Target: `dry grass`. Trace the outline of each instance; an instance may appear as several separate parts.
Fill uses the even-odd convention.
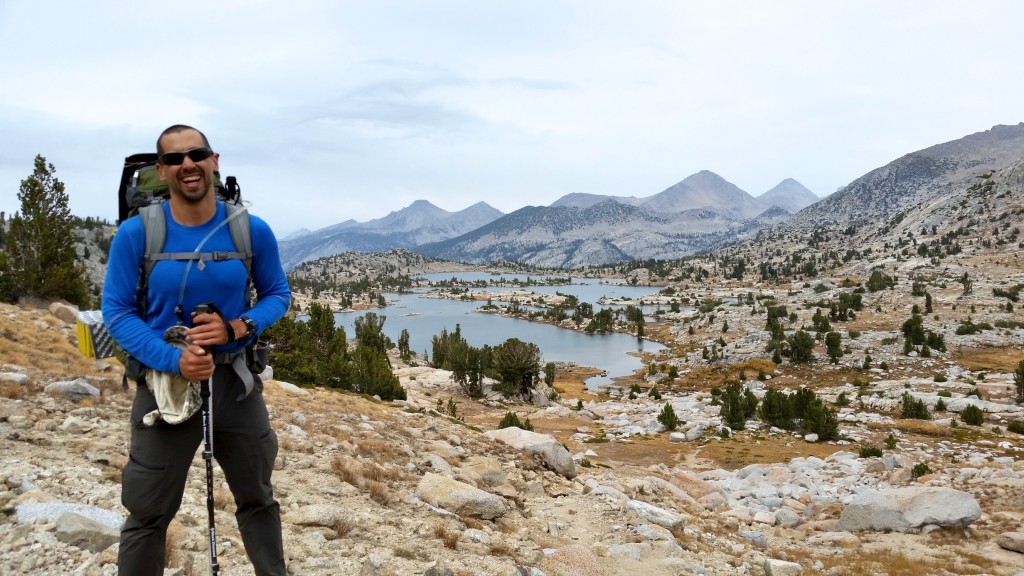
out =
[[[28,388],[27,383],[23,384],[16,383],[14,382],[4,381],[0,383],[0,397],[13,400],[24,399],[28,393]]]
[[[332,528],[337,533],[338,537],[343,537],[349,534],[356,526],[349,520],[345,518],[339,517],[334,520]]]
[[[357,487],[361,485],[363,470],[362,464],[348,457],[338,455],[333,458],[331,463],[332,469],[339,478],[343,481]]]
[[[396,461],[400,457],[405,457],[404,453],[394,443],[383,440],[364,440],[356,442],[356,454],[368,457],[378,460]]]
[[[406,548],[398,548],[393,551],[393,553],[396,557],[425,562],[431,561],[430,554],[423,550],[417,550]]]
[[[977,575],[986,574],[993,565],[991,561],[977,554],[958,551],[957,555],[949,558],[923,558],[916,555],[912,557],[895,550],[874,550],[870,552],[819,558],[825,566],[827,572],[837,568],[841,570],[839,573],[845,576],[875,576],[879,574],[886,574],[890,576],[931,576],[937,574]]]
[[[941,426],[929,420],[907,419],[897,419],[892,422],[891,427],[909,434],[918,434],[923,436],[938,437],[951,436],[951,430],[946,426]]]
[[[1024,351],[1014,347],[1009,348],[960,348],[953,351],[950,359],[969,370],[991,372],[1013,372],[1021,360],[1024,360]]]
[[[173,519],[167,529],[164,549],[165,567],[170,568],[170,563],[176,549],[180,547],[184,539],[184,529],[181,523],[177,519]]]
[[[449,528],[443,524],[438,523],[433,525],[433,532],[434,536],[440,539],[446,548],[453,549],[457,549],[457,545],[459,538],[459,532]]]
[[[391,491],[386,484],[372,480],[367,482],[366,488],[371,498],[375,501],[386,506],[391,503],[393,499]]]
[[[387,466],[382,466],[376,462],[370,462],[363,465],[363,475],[366,479],[374,481],[382,482],[386,480],[397,480],[403,477],[403,473],[401,469]]]
[[[484,525],[482,521],[476,518],[465,516],[460,516],[460,519],[467,528],[470,529],[480,530],[484,528]]]
[[[122,480],[122,475],[123,469],[119,467],[113,466],[108,466],[103,469],[103,477],[106,481],[111,483],[120,484]]]
[[[213,493],[215,509],[226,511],[232,511],[235,505],[233,495],[229,492],[231,491],[220,488],[215,488]]]
[[[502,556],[512,558],[516,557],[516,550],[504,542],[497,540],[493,540],[489,547],[489,551],[492,556]]]

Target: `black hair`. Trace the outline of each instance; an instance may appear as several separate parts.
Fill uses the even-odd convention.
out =
[[[156,148],[158,156],[163,154],[163,150],[161,146],[161,141],[164,136],[169,134],[176,133],[188,130],[192,130],[198,133],[201,137],[205,146],[209,148],[210,146],[208,139],[201,131],[191,126],[180,124],[175,124],[165,129],[160,135],[157,140],[157,144]]]

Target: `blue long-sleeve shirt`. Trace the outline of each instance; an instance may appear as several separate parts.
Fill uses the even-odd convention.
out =
[[[140,268],[145,252],[145,232],[139,216],[127,219],[120,226],[112,242],[103,291],[102,310],[105,325],[116,343],[149,368],[178,374],[181,350],[165,342],[162,337],[165,330],[180,322],[175,310],[180,301],[184,324],[191,327],[191,313],[198,304],[212,302],[228,321],[244,315],[254,319],[260,333],[282,317],[290,306],[291,293],[280,260],[276,239],[269,226],[260,218],[249,215],[253,252],[252,273],[258,301],[247,311],[245,297],[246,271],[242,260],[205,261],[202,267],[195,261],[161,260],[154,266],[147,284],[147,310],[140,316],[136,296]],[[213,232],[199,252],[234,252],[236,248],[231,238],[224,205],[218,200],[216,213],[210,221],[198,226],[184,226],[174,222],[167,202],[163,205],[167,226],[166,244],[162,252],[194,252],[206,236]],[[246,343],[237,341],[213,347],[214,351],[230,352],[242,349]]]

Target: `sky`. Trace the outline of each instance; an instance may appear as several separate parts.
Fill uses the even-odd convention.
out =
[[[1024,4],[1015,0],[942,1],[638,0],[397,1],[297,0],[139,1],[0,0],[0,211],[16,212],[20,182],[31,175],[35,156],[43,154],[65,186],[73,215],[117,219],[117,182],[125,156],[154,150],[156,137],[168,125],[183,123],[202,129],[219,155],[222,174],[236,175],[252,212],[268,222],[280,239],[302,228],[314,230],[351,219],[368,222],[422,199],[453,213],[482,201],[507,214],[527,205],[546,206],[570,193],[649,197],[701,170],[710,170],[756,197],[791,177],[822,197],[907,153],[1004,124],[1024,122],[1021,26]]]

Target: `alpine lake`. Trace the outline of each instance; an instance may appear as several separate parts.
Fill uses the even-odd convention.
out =
[[[467,300],[456,300],[424,296],[433,288],[414,288],[411,292],[402,294],[386,293],[387,307],[373,312],[385,318],[383,332],[396,343],[403,330],[408,330],[411,351],[430,354],[432,347],[432,339],[443,331],[454,332],[458,326],[462,335],[471,346],[479,348],[485,345],[497,346],[511,337],[537,345],[542,353],[542,362],[568,362],[601,370],[603,374],[587,379],[586,386],[593,390],[609,384],[617,377],[629,376],[644,366],[639,357],[640,353],[656,353],[664,348],[662,344],[624,333],[588,334],[543,323],[507,317],[479,310],[486,302]],[[616,279],[572,278],[571,284],[515,286],[501,282],[543,281],[548,277],[510,274],[493,275],[485,272],[458,272],[420,275],[416,277],[435,283],[454,280],[470,283],[500,283],[483,288],[471,288],[470,292],[520,290],[542,294],[558,293],[576,296],[580,303],[591,303],[594,312],[614,306],[597,304],[601,298],[628,298],[636,301],[656,293],[657,288],[628,286]],[[349,339],[355,335],[354,321],[366,312],[360,311],[334,313],[336,325],[344,328]],[[644,306],[645,315],[652,313],[656,308]],[[495,301],[495,305],[504,307],[507,303]]]

